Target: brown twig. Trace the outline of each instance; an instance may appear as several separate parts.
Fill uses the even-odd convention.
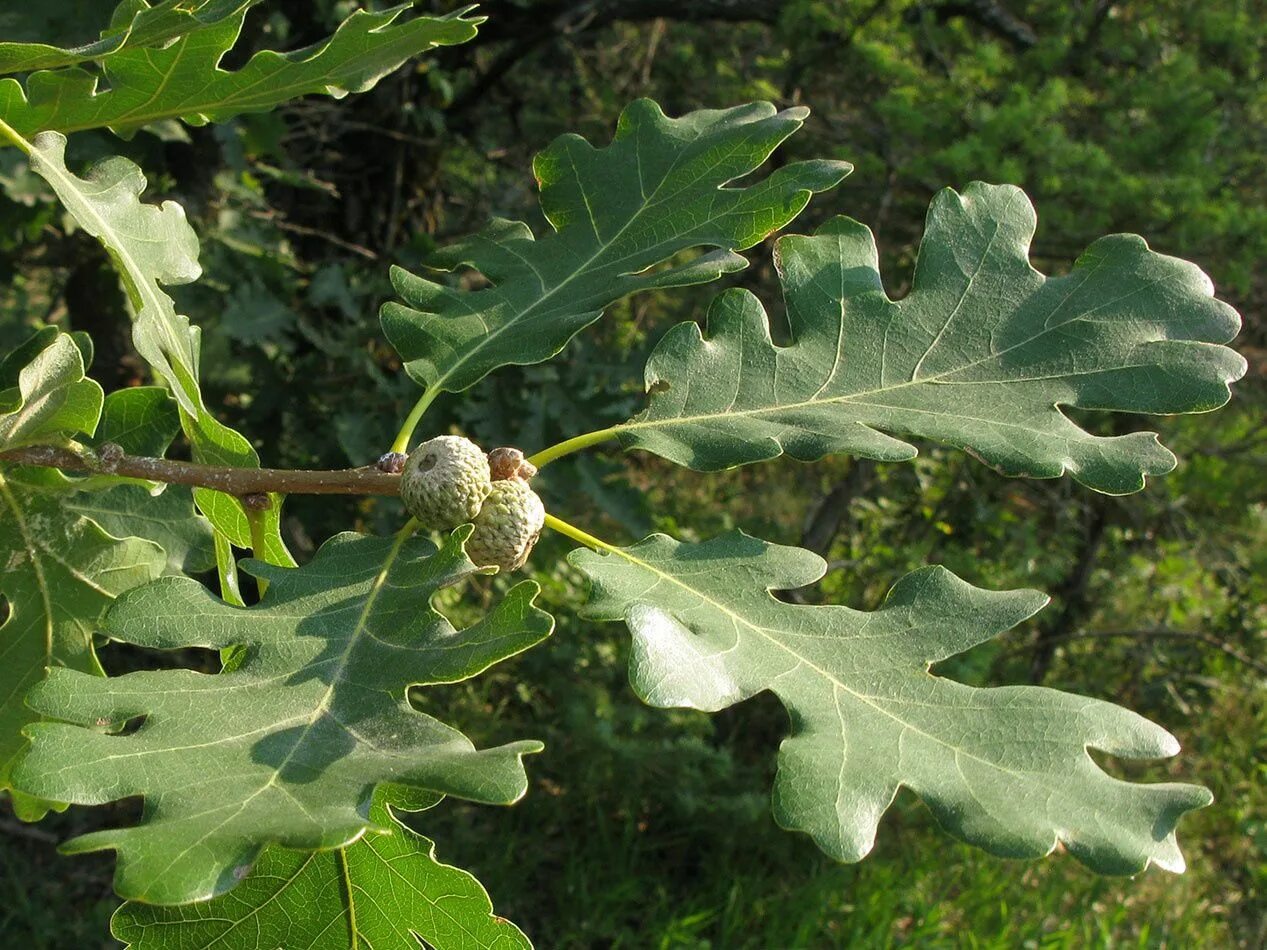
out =
[[[323,240],[335,246],[373,261],[379,260],[379,255],[374,251],[364,246],[347,241],[330,232],[291,222],[275,212],[253,211],[249,214],[256,219],[267,222],[281,230],[307,237],[311,237]]]
[[[823,497],[806,518],[799,545],[826,557],[849,509],[851,502],[862,494],[873,472],[873,465],[867,459],[853,459],[845,475],[827,495]]]
[[[54,468],[75,472],[104,473],[158,482],[208,488],[241,497],[262,493],[366,495],[394,496],[399,493],[399,476],[383,471],[376,466],[324,471],[253,468],[208,465],[190,462],[121,454],[106,453],[106,458],[56,446],[39,445],[0,451],[0,461]]]
[[[1067,631],[1079,624],[1090,607],[1089,588],[1105,540],[1112,514],[1109,501],[1103,496],[1095,496],[1089,504],[1084,532],[1076,559],[1069,572],[1054,593],[1054,599],[1060,608],[1041,621],[1033,647],[1030,668],[1031,683],[1041,683],[1048,671],[1054,658],[1056,645]]]

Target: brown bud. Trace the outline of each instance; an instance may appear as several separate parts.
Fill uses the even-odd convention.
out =
[[[400,474],[403,470],[407,461],[408,455],[398,452],[389,452],[382,455],[376,462],[376,466],[379,471],[390,474]]]
[[[527,460],[519,449],[511,447],[499,447],[489,452],[488,457],[491,475],[493,481],[516,479],[527,481],[537,473],[537,468]]]

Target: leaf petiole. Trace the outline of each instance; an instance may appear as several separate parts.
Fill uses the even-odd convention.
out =
[[[405,420],[391,447],[392,452],[407,454],[409,444],[413,434],[429,406],[440,393],[439,389],[433,387],[426,390],[419,398]]]
[[[267,560],[267,551],[268,545],[266,525],[262,511],[247,507],[246,511],[250,532],[252,551],[252,556]],[[268,588],[268,580],[262,577],[256,577],[258,596],[263,597]]]
[[[617,437],[623,427],[615,426],[586,433],[561,442],[542,450],[530,457],[528,461],[539,469],[553,461],[565,456],[589,447]]]
[[[32,150],[31,142],[29,142],[2,119],[0,119],[0,138],[15,146],[29,156]]]
[[[593,550],[602,553],[622,553],[619,549],[593,536],[571,524],[548,513],[545,516],[545,526],[578,542]]]

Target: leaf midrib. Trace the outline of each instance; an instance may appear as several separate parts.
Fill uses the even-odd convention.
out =
[[[128,249],[128,243],[106,218],[97,211],[94,200],[79,188],[79,180],[64,169],[65,136],[62,136],[61,161],[51,162],[44,156],[45,148],[39,148],[41,174],[54,176],[66,191],[77,198],[80,213],[91,219],[100,230],[99,240],[109,240],[108,247],[118,258],[131,278],[130,282],[140,299],[137,317],[139,323],[146,310],[156,311],[156,321],[161,328],[168,356],[175,357],[181,368],[192,378],[196,377],[192,365],[181,350],[181,341],[174,336],[172,326],[167,317],[166,309],[170,309],[172,318],[177,315],[172,299],[157,289],[157,279],[146,272]],[[201,394],[195,389],[191,394],[177,378],[170,381],[192,406],[201,407]]]
[[[250,803],[271,788],[275,788],[295,801],[302,811],[303,807],[278,780],[282,772],[304,743],[322,714],[329,709],[331,700],[361,635],[365,630],[374,605],[386,582],[388,575],[406,542],[413,534],[408,526],[399,532],[372,584],[353,631],[347,636],[347,644],[338,658],[327,688],[314,710],[308,715],[306,724],[286,755],[273,770],[268,780],[240,802],[238,808],[228,814],[226,818],[174,856],[164,870],[169,870],[192,850],[217,833],[243,812]]]
[[[162,45],[168,42],[213,26],[262,0],[241,0],[218,17],[204,19],[199,9],[185,10],[170,2],[160,4],[169,8],[158,12],[158,6],[150,7],[138,11],[124,28],[95,40],[71,47],[58,47],[51,44],[31,43],[15,43],[11,45],[44,47],[52,52],[45,54],[50,59],[34,68],[40,70],[52,70],[80,64],[87,60],[101,62],[122,51]],[[61,59],[51,59],[56,53]],[[0,41],[0,46],[9,45]]]
[[[1068,378],[1088,373],[1072,372],[1049,377],[958,381],[945,378],[963,373],[1001,357],[1014,350],[1028,345],[1052,332],[1051,318],[1066,304],[1071,292],[1045,319],[1039,331],[1000,350],[932,375],[917,378],[914,374],[945,332],[949,319],[921,356],[910,379],[901,383],[820,399],[815,396],[807,400],[748,409],[719,411],[660,419],[637,419],[612,427],[612,433],[619,434],[644,429],[664,429],[732,418],[771,415],[827,405],[846,405],[855,403],[905,412],[944,415],[968,419],[973,417],[956,413],[943,413],[932,410],[865,402],[868,397],[885,395],[918,385],[1000,385]],[[1146,282],[1113,301],[1115,304],[1162,281],[1154,280]],[[962,290],[952,311],[952,318],[962,305],[972,285],[971,278]],[[993,235],[978,259],[973,278],[983,266],[993,241]],[[1092,314],[1087,312],[1056,325],[1062,327],[1085,320]],[[1025,426],[990,418],[991,424],[1037,431]],[[1049,279],[1027,263],[1030,273],[1041,279],[1034,292]],[[830,368],[824,386],[833,378],[840,364],[839,357]],[[785,347],[774,347],[775,354],[794,349],[800,344],[795,342]],[[1133,368],[1129,366],[1116,366],[1091,371],[1103,372]],[[885,298],[887,305],[901,309],[903,302]],[[841,325],[843,333],[843,299]],[[887,345],[881,348],[887,354]],[[1091,277],[1089,272],[1083,282]]]
[[[61,124],[40,131],[74,132],[101,127],[104,122],[114,128],[134,128],[163,119],[200,115],[223,108],[241,108],[248,111],[259,106],[260,99],[251,99],[242,93],[268,81],[274,76],[262,76],[254,82],[234,91],[234,96],[213,102],[194,104],[187,103],[175,108],[143,110],[153,103],[174,72],[174,68],[166,73],[158,90],[145,102],[115,116],[102,119],[100,104],[93,118]],[[368,57],[391,50],[393,56],[401,46],[407,46],[414,37],[407,35],[393,38],[390,42],[353,55],[338,64],[338,69],[344,74],[352,63],[360,70],[359,63]],[[288,100],[315,85],[325,88],[332,84],[295,81],[279,90],[272,86],[265,98],[265,105],[277,100],[279,94]],[[444,18],[431,16],[413,18],[401,24],[389,24],[399,30],[405,30],[421,20],[438,21]],[[175,55],[178,62],[192,37],[187,33],[179,42],[181,47]],[[419,54],[435,48],[439,45],[436,41],[428,41],[428,46],[417,51]],[[271,52],[282,59],[287,54],[264,49],[255,55]],[[236,74],[216,67],[216,72],[222,76]],[[144,49],[148,58],[150,50],[145,47],[131,47],[138,51]],[[218,21],[203,29],[211,29],[220,26]],[[310,60],[302,60],[296,65],[304,65]],[[318,56],[324,53],[324,48],[313,55]]]

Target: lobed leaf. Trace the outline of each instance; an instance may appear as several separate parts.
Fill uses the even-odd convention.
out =
[[[1093,243],[1069,274],[1048,279],[1029,265],[1028,248],[1037,223],[1033,208],[1019,188],[974,183],[961,196],[947,188],[932,203],[911,292],[895,302],[882,290],[875,242],[867,227],[844,217],[828,223],[813,236],[783,236],[775,247],[793,341],[786,347],[772,344],[766,312],[749,292],[734,289],[719,297],[709,314],[707,338],[694,323],[681,324],[666,334],[647,364],[648,407],[641,416],[615,429],[623,442],[699,470],[715,470],[786,454],[805,461],[839,451],[884,460],[907,460],[917,453],[906,437],[923,437],[961,447],[1008,476],[1056,477],[1066,473],[1093,489],[1117,495],[1143,488],[1145,476],[1168,472],[1176,461],[1151,432],[1109,437],[1090,434],[1062,411],[1063,407],[1154,413],[1200,412],[1218,408],[1229,399],[1229,383],[1244,375],[1246,362],[1226,346],[1241,326],[1237,312],[1214,297],[1209,278],[1189,262],[1155,253],[1136,235],[1113,235]]]
[[[169,486],[157,494],[139,485],[118,485],[107,488],[74,491],[61,501],[63,508],[90,520],[115,537],[135,537],[147,539],[161,547],[166,555],[166,572],[195,574],[212,570],[216,565],[211,528],[208,521],[195,511],[191,492],[182,486]]]
[[[11,769],[28,744],[21,731],[39,716],[23,704],[25,693],[43,678],[47,669],[76,670],[81,675],[103,676],[93,649],[93,636],[107,607],[124,591],[158,577],[166,560],[159,546],[143,539],[111,537],[98,525],[64,503],[70,489],[68,481],[59,473],[19,468],[0,470],[0,594],[8,604],[7,618],[0,625],[0,788],[11,788]],[[38,818],[48,805],[14,796],[24,818]]]
[[[122,591],[157,578],[168,559],[205,568],[210,532],[196,518],[186,493],[183,508],[178,493],[134,511],[135,497],[118,494],[133,491],[150,500],[144,487],[120,485],[99,492],[87,489],[97,479],[108,486],[117,481],[108,476],[72,480],[53,470],[13,466],[0,470],[0,593],[9,606],[0,627],[0,788],[11,788],[10,771],[27,744],[20,731],[37,717],[23,703],[25,693],[53,666],[102,675],[92,644],[105,610]],[[170,406],[166,393],[153,388],[113,392],[102,404],[100,387],[84,377],[84,342],[50,327],[42,329],[0,362],[0,389],[12,384],[21,397],[0,416],[0,431],[17,437],[0,445],[55,441],[74,433],[93,433],[162,455],[175,432],[174,409],[161,419],[157,399]],[[12,792],[20,816],[35,820],[53,804]],[[161,544],[177,542],[164,559]]]
[[[123,49],[164,46],[179,37],[239,13],[261,0],[167,0],[152,6],[145,0],[122,0],[112,15],[111,21],[98,40],[75,47],[65,48],[37,42],[0,41],[0,75],[61,67],[104,58]]]
[[[191,281],[199,277],[198,239],[179,204],[169,200],[156,207],[139,201],[147,182],[138,165],[117,156],[99,164],[84,179],[70,172],[65,163],[66,137],[52,132],[36,136],[30,155],[33,169],[48,181],[71,216],[83,229],[100,241],[113,258],[134,308],[133,342],[137,350],[168,384],[180,408],[182,426],[190,441],[195,461],[218,465],[259,467],[259,456],[244,437],[215,418],[204,404],[198,382],[200,334],[162,288]],[[215,527],[240,548],[254,547],[249,521],[238,499],[206,489],[196,489],[193,496]],[[272,506],[258,516],[264,521],[263,548],[255,553],[275,563],[293,563],[280,537],[280,497],[274,496]]]
[[[419,16],[401,21],[401,15],[414,5],[408,2],[381,12],[354,11],[325,42],[287,54],[268,50],[257,52],[237,71],[222,70],[219,63],[237,42],[249,3],[230,4],[196,28],[187,30],[167,46],[127,46],[114,50],[100,65],[109,89],[99,90],[97,76],[76,66],[35,72],[26,79],[26,90],[15,78],[0,79],[0,117],[27,138],[37,133],[107,127],[123,135],[158,120],[175,118],[196,126],[241,114],[268,110],[291,99],[310,94],[341,96],[367,90],[413,56],[438,46],[464,43],[473,37],[482,18],[466,18],[469,8],[441,17]]]
[[[879,820],[902,786],[918,794],[948,832],[1003,857],[1038,857],[1062,844],[1079,860],[1100,873],[1131,874],[1153,864],[1178,873],[1185,867],[1174,833],[1181,814],[1211,802],[1206,789],[1186,784],[1136,784],[1110,776],[1090,757],[1089,749],[1129,758],[1172,756],[1179,750],[1175,738],[1142,717],[1109,703],[1035,686],[974,688],[931,674],[930,665],[984,642],[1034,614],[1047,600],[1036,591],[992,592],[973,587],[939,566],[923,569],[899,580],[880,609],[869,614],[839,606],[802,606],[777,601],[769,591],[799,587],[821,578],[826,565],[817,555],[734,532],[701,544],[684,544],[656,534],[627,549],[574,552],[570,561],[592,578],[594,595],[586,613],[597,620],[624,619],[635,638],[629,676],[638,695],[652,705],[718,711],[766,689],[776,694],[791,714],[792,735],[782,743],[773,799],[774,815],[782,826],[810,834],[823,850],[839,860],[858,861],[872,849]]]
[[[614,302],[634,292],[703,283],[747,266],[735,252],[752,246],[797,217],[814,193],[834,187],[852,168],[844,162],[795,162],[743,187],[725,186],[757,170],[777,146],[800,127],[809,111],[799,107],[778,112],[767,102],[720,110],[700,110],[672,120],[651,100],[638,100],[623,110],[612,144],[597,149],[577,135],[563,135],[535,158],[533,169],[540,186],[542,208],[555,232],[537,241],[526,224],[496,219],[481,233],[442,250],[433,263],[447,269],[468,265],[479,270],[492,284],[479,290],[464,290],[421,278],[394,267],[391,280],[405,304],[389,303],[382,310],[382,326],[415,380],[438,392],[464,390],[501,365],[527,365],[548,359]],[[684,263],[666,263],[676,254],[698,248],[715,249]]]
[[[145,816],[136,827],[100,830],[66,845],[73,852],[113,848],[119,855],[115,889],[125,898],[166,905],[208,899],[236,885],[267,843],[305,850],[344,847],[376,825],[368,813],[375,786],[388,783],[491,803],[510,803],[526,791],[522,755],[540,750],[539,742],[518,742],[479,752],[460,732],[410,707],[408,687],[460,681],[539,642],[551,631],[552,619],[532,604],[538,589],[531,581],[518,584],[479,623],[459,632],[427,603],[431,595],[478,572],[461,550],[470,526],[457,530],[438,553],[427,541],[402,533],[396,540],[343,534],[327,542],[305,567],[287,569],[249,560],[245,567],[268,584],[262,603],[250,608],[231,607],[188,578],[164,578],[129,593],[110,611],[105,628],[111,637],[158,650],[190,646],[236,651],[242,660],[214,676],[185,670],[144,671],[104,680],[59,668],[27,698],[34,711],[66,722],[31,725],[32,745],[15,778],[24,792],[71,803],[99,804],[138,794],[145,798]],[[136,730],[118,734],[123,725],[138,720]]]
[[[63,333],[56,326],[44,326],[32,334],[24,341],[0,359],[0,413],[13,412],[22,402],[21,373]],[[86,369],[90,365],[93,355],[93,344],[88,334],[80,331],[66,334],[80,352],[82,368]]]
[[[132,950],[160,950],[164,948],[219,947],[261,950],[299,946],[312,950],[340,950],[364,946],[381,950],[417,948],[420,939],[433,950],[510,950],[532,946],[513,923],[495,915],[487,893],[472,874],[437,861],[432,841],[412,831],[396,816],[379,795],[371,808],[370,819],[384,831],[372,830],[346,848],[323,852],[300,852],[272,847],[265,849],[249,876],[233,891],[209,901],[170,907],[127,902],[112,918],[112,932]]]

